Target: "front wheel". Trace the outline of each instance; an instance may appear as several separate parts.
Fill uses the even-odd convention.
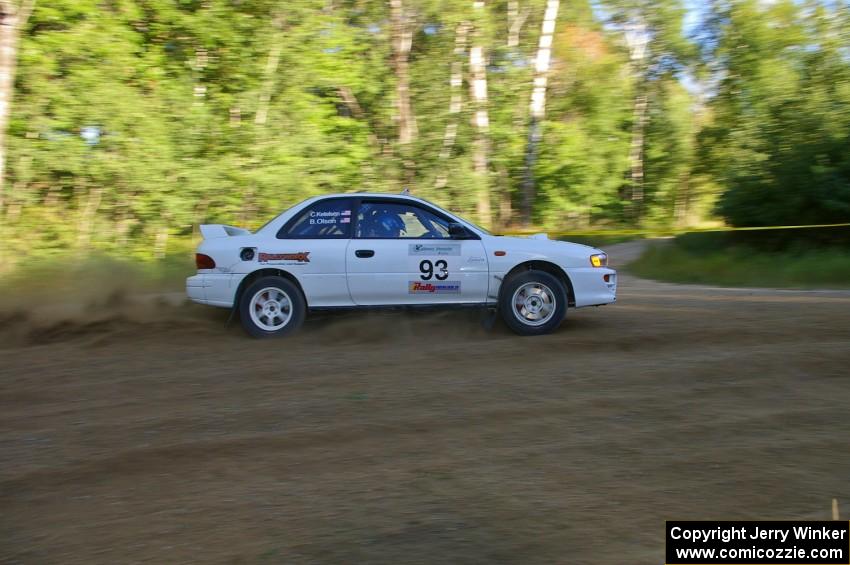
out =
[[[241,296],[239,306],[240,319],[244,329],[253,337],[260,338],[280,337],[296,331],[303,323],[306,313],[306,302],[299,288],[289,280],[279,277],[263,277],[251,284]]]
[[[532,270],[514,276],[504,282],[500,297],[500,309],[503,320],[518,335],[539,335],[549,333],[556,329],[565,317],[567,306],[567,292],[562,282],[547,272]]]

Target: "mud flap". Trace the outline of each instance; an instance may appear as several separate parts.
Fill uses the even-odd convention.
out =
[[[492,330],[499,314],[498,308],[499,302],[499,297],[490,295],[488,299],[492,301],[493,306],[489,306],[482,312],[481,324],[484,329],[488,331]],[[500,290],[503,281],[503,277],[494,275],[494,278],[499,281]]]
[[[238,305],[237,301],[234,301],[234,304],[227,319],[225,323],[225,329],[229,329],[233,319],[235,316],[238,310]]]
[[[498,307],[488,307],[482,311],[481,323],[482,327],[487,331],[491,331],[495,324],[498,317]]]

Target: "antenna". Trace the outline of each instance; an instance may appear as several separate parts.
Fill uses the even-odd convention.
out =
[[[408,196],[410,195],[410,191],[408,187],[403,187],[403,189],[401,193],[401,195]]]

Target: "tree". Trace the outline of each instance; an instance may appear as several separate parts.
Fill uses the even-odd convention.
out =
[[[469,22],[463,21],[456,26],[456,34],[454,52],[454,59],[451,64],[451,73],[449,83],[451,94],[447,121],[443,140],[443,144],[439,157],[441,164],[435,185],[438,190],[445,187],[448,181],[448,169],[445,162],[450,158],[457,137],[458,123],[457,117],[463,110],[463,93],[462,89],[463,77],[463,56],[466,52],[470,27]]]
[[[528,139],[526,153],[525,172],[523,182],[523,200],[522,204],[523,224],[528,225],[531,219],[532,202],[534,197],[534,169],[537,158],[537,147],[541,138],[541,122],[545,117],[547,80],[550,65],[553,39],[559,7],[559,0],[548,0],[546,6],[534,68],[535,73],[529,111]]]
[[[536,184],[534,223],[562,228],[567,227],[585,229],[601,223],[617,223],[621,217],[621,195],[627,188],[632,84],[627,72],[628,56],[621,48],[619,34],[608,31],[594,18],[589,2],[573,2],[563,6],[562,24],[558,27],[553,45],[553,62],[548,83],[546,134],[539,144],[539,156],[534,171]]]
[[[714,40],[705,56],[714,64],[718,92],[710,103],[713,119],[700,138],[701,164],[725,189],[717,209],[733,225],[775,225],[844,222],[850,218],[850,118],[850,63],[847,59],[848,18],[844,7],[812,2],[799,5],[789,0],[766,5],[753,0],[714,3],[710,30]]]
[[[488,96],[486,62],[484,46],[484,35],[482,28],[485,15],[485,2],[481,0],[473,0],[474,17],[473,38],[469,59],[471,97],[473,101],[474,113],[473,123],[476,131],[473,154],[473,167],[477,196],[477,211],[478,221],[487,228],[492,224],[492,214],[491,210],[488,161],[489,157],[489,127]]]
[[[694,46],[682,34],[684,7],[681,0],[610,0],[604,4],[607,13],[607,24],[621,33],[629,54],[629,68],[633,84],[631,136],[629,155],[629,170],[630,188],[627,196],[630,203],[629,215],[632,222],[639,222],[644,214],[647,185],[645,160],[647,152],[646,133],[652,113],[651,108],[653,104],[663,104],[662,97],[668,91],[663,84],[668,81],[678,80],[694,55]],[[656,179],[651,180],[653,190]]]
[[[411,106],[409,67],[408,61],[413,39],[412,24],[412,16],[409,10],[406,10],[402,0],[390,0],[392,27],[392,37],[394,57],[394,66],[396,75],[397,107],[399,127],[398,140],[399,144],[404,145],[409,144],[415,140],[417,133],[416,119]]]
[[[806,20],[805,33],[827,47],[784,54],[811,77],[796,82],[799,92],[772,86],[759,94],[772,99],[775,109],[758,115],[795,133],[795,151],[768,149],[765,132],[744,111],[758,105],[755,82],[722,83],[726,69],[760,68],[733,58],[723,42],[716,52],[718,95],[704,114],[712,128],[701,137],[699,160],[705,170],[693,171],[694,137],[702,124],[690,92],[681,85],[688,46],[681,33],[681,0],[610,0],[600,3],[543,0],[389,0],[382,2],[291,0],[284,11],[275,0],[176,3],[171,0],[53,0],[36,4],[26,26],[20,24],[14,106],[4,144],[7,169],[2,224],[11,253],[109,252],[142,256],[165,256],[200,223],[227,223],[255,227],[293,202],[320,193],[361,190],[398,190],[400,184],[487,225],[512,223],[519,203],[525,222],[560,228],[640,222],[663,225],[683,216],[704,177],[736,186],[753,185],[742,172],[755,171],[776,185],[816,174],[788,164],[814,158],[830,198],[841,194],[843,116],[846,33],[830,15]],[[724,145],[748,155],[734,120],[746,125],[762,155],[774,152],[775,167],[761,168],[723,150]],[[629,21],[646,21],[646,64],[635,65],[623,37]],[[789,72],[768,50],[758,54],[759,64]],[[806,130],[824,134],[820,142],[805,137]],[[732,27],[717,26],[718,38],[727,37]],[[746,192],[728,198],[733,209]],[[795,102],[785,110],[780,102],[783,95]]]
[[[19,4],[9,0],[1,0],[0,5],[0,217],[2,217],[4,205],[6,159],[6,133],[13,96],[13,90],[17,63],[19,39],[21,31],[27,23],[36,0],[21,0]]]

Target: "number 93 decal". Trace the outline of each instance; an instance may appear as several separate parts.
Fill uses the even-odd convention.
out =
[[[435,262],[428,260],[421,261],[419,266],[422,280],[431,280],[433,276],[434,279],[442,281],[447,279],[449,275],[447,262],[444,260],[438,260]]]

